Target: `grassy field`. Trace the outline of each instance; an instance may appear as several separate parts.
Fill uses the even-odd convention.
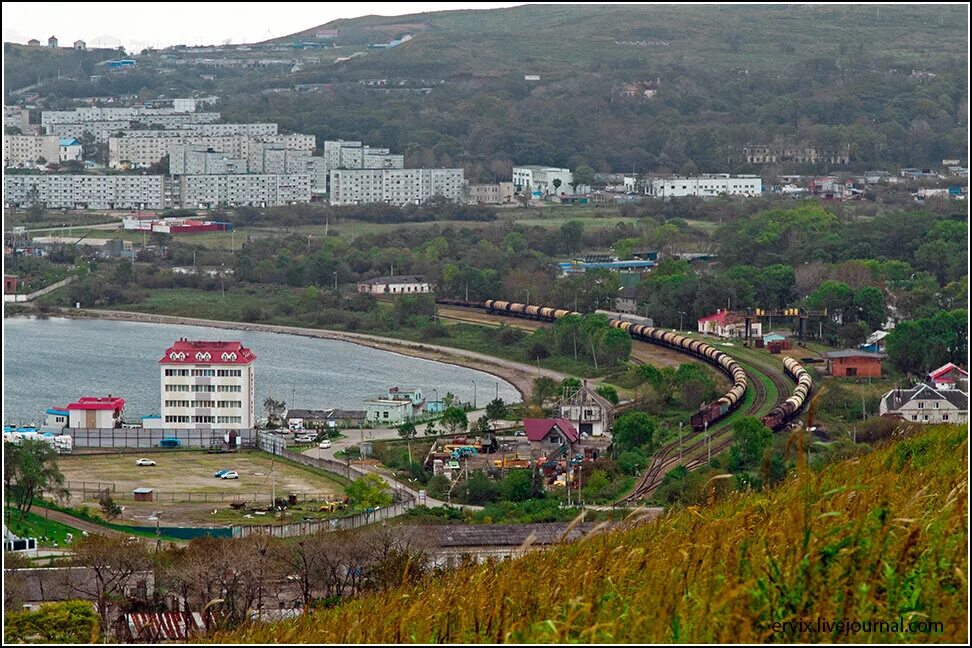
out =
[[[8,508],[5,520],[9,520],[8,527],[11,532],[20,537],[33,537],[37,539],[39,547],[63,547],[67,544],[66,537],[69,532],[75,538],[80,538],[82,534],[79,530],[56,521],[45,519],[42,509],[35,509],[28,513],[22,519],[18,510]]]
[[[219,642],[286,643],[586,643],[665,643],[964,642],[968,632],[967,431],[965,427],[934,426],[860,458],[813,471],[803,465],[777,490],[730,494],[705,506],[678,511],[649,524],[612,532],[505,563],[469,567],[410,586],[366,596],[286,622],[250,627],[209,639]],[[827,621],[887,622],[871,630],[815,631],[818,617]],[[939,623],[892,629],[890,621]],[[812,629],[799,628],[794,621],[808,621]]]
[[[229,503],[238,498],[251,504],[267,504],[273,491],[279,498],[294,493],[310,500],[332,499],[343,493],[344,483],[332,478],[325,473],[274,458],[264,453],[250,451],[231,455],[199,452],[153,453],[147,456],[157,462],[157,466],[139,467],[134,464],[138,457],[131,455],[83,455],[65,456],[59,459],[59,467],[69,482],[111,482],[116,486],[112,497],[126,508],[119,523],[144,523],[150,514],[162,510],[166,524],[183,523],[241,523],[243,514],[230,508]],[[155,502],[134,502],[131,491],[139,486],[155,489]],[[99,500],[94,492],[88,491],[86,499],[75,493],[72,498],[73,505],[84,505],[97,509]],[[237,470],[240,476],[238,480],[222,480],[212,476],[220,469]]]

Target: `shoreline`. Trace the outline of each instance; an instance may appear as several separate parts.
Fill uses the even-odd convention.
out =
[[[507,382],[519,392],[521,400],[526,404],[532,392],[533,380],[540,375],[549,376],[559,381],[568,376],[559,372],[543,369],[538,373],[536,368],[526,364],[494,357],[477,352],[369,334],[271,324],[266,324],[207,319],[115,310],[57,308],[43,314],[49,317],[63,317],[71,319],[97,319],[158,324],[200,326],[233,330],[274,333],[341,341],[368,347],[388,352],[481,371]]]

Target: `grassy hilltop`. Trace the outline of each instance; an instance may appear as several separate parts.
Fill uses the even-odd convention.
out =
[[[495,566],[470,567],[421,584],[361,598],[298,620],[244,630],[217,638],[224,641],[281,643],[428,642],[960,642],[967,638],[967,429],[940,425],[893,443],[869,455],[829,467],[818,473],[803,469],[777,490],[729,496],[709,506],[679,511],[655,523],[594,538]],[[773,622],[816,621],[931,621],[943,623],[943,631],[818,633],[789,627],[773,633]]]

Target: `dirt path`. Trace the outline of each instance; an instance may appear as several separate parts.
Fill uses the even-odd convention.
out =
[[[93,534],[129,535],[128,533],[107,527],[78,518],[53,509],[46,509],[35,507],[37,514],[73,528]]]
[[[568,375],[545,369],[539,370],[531,365],[503,359],[476,352],[374,335],[289,326],[236,322],[113,310],[79,309],[60,308],[55,311],[58,315],[75,318],[95,318],[108,320],[203,326],[226,329],[278,333],[343,341],[401,354],[465,367],[485,372],[506,380],[518,390],[524,401],[529,399],[534,379],[540,375],[550,376],[559,382]]]

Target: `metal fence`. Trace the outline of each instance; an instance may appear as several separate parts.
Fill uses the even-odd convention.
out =
[[[84,481],[77,481],[67,480],[64,484],[65,488],[73,493],[78,491],[99,493],[107,490],[112,493],[116,493],[116,486],[114,482]]]
[[[178,439],[181,447],[190,447],[205,448],[226,445],[225,436],[229,430],[161,428],[73,428],[64,431],[73,438],[74,448],[158,448],[162,439]],[[252,447],[256,444],[257,430],[253,429],[232,430],[237,433],[240,446],[245,447]]]
[[[263,501],[270,503],[273,498],[273,494],[269,492],[249,492],[245,493],[230,491],[208,492],[197,492],[161,491],[153,490],[153,502],[187,502],[191,503],[212,502],[225,502],[242,501],[248,503]],[[306,493],[290,493],[286,491],[281,491],[276,494],[277,499],[287,500],[289,495],[295,495],[298,504],[313,501],[328,501],[333,499],[333,494],[320,492]],[[113,499],[120,501],[134,501],[133,492],[125,492],[113,495]]]
[[[280,538],[314,534],[320,532],[327,532],[353,529],[401,515],[414,506],[413,500],[408,500],[385,507],[345,517],[327,520],[309,521],[277,525],[236,525],[232,527],[232,534],[233,538],[266,535]]]

